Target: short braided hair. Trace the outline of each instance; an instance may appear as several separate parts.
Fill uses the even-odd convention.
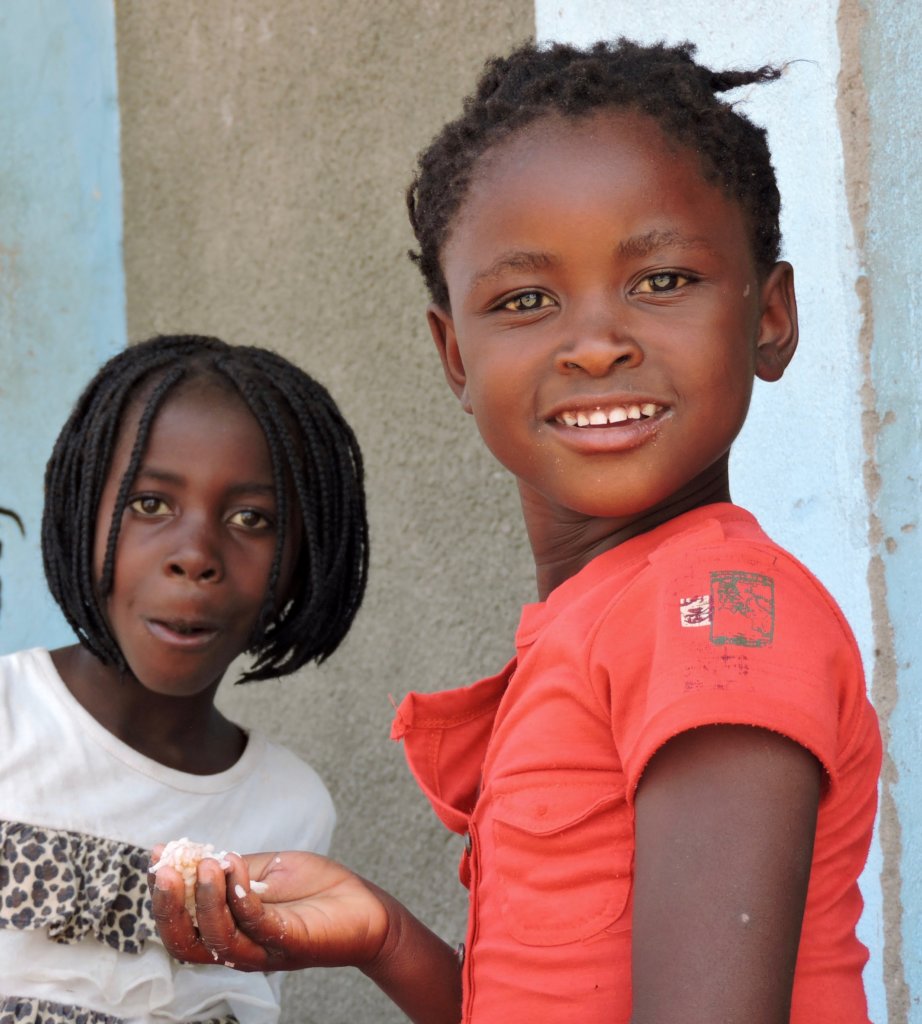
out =
[[[598,42],[586,50],[560,43],[544,47],[526,43],[508,55],[489,60],[473,94],[465,99],[462,116],[446,125],[419,157],[416,174],[407,191],[407,206],[420,251],[409,254],[419,267],[433,301],[448,310],[449,296],[440,261],[452,222],[466,196],[477,161],[489,148],[548,113],[574,119],[604,108],[629,109],[652,117],[667,136],[698,154],[704,176],[741,205],[748,224],[756,264],[763,274],[777,261],[780,250],[780,198],[764,130],[716,95],[739,86],[778,79],[783,70],[768,66],[749,71],[713,71],[695,62],[693,44],[643,46],[623,38],[613,42]]]
[[[265,348],[229,345],[218,338],[193,335],[158,336],[130,347],[109,360],[88,384],[60,433],[46,468],[42,540],[44,567],[50,590],[81,643],[103,662],[128,669],[108,622],[103,602],[112,589],[120,522],[157,414],[174,390],[198,380],[212,381],[241,399],[264,432],[271,460],[279,527],[264,603],[249,648],[255,662],[240,681],[264,679],[291,673],[310,661],[322,662],[336,649],[348,631],[362,601],[367,579],[369,551],[362,454],[354,434],[325,388],[285,358]],[[94,574],[94,538],[100,501],[127,413],[139,403],[142,409],[127,468],[118,489],[99,579]],[[277,592],[290,509],[294,506],[301,523],[301,541],[288,599],[281,608]]]

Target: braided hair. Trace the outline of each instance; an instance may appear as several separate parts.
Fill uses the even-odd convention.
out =
[[[331,655],[345,636],[362,601],[368,572],[368,536],[361,452],[353,432],[325,388],[286,359],[266,349],[231,345],[211,336],[158,336],[125,350],[108,361],[85,388],[58,438],[46,468],[42,540],[44,567],[50,590],[82,644],[104,663],[128,669],[106,617],[105,600],[112,588],[117,544],[122,516],[158,411],[176,387],[204,378],[239,396],[264,432],[271,460],[279,526],[265,600],[248,649],[255,661],[240,681],[265,679],[290,673],[312,660],[320,663]],[[141,412],[126,471],[119,486],[98,580],[94,571],[94,536],[100,500],[128,410],[139,406]],[[277,594],[287,527],[292,511],[301,522],[301,540],[289,595]]]
[[[491,147],[537,119],[553,113],[568,118],[584,116],[602,108],[628,109],[653,117],[665,134],[698,154],[704,176],[742,206],[749,227],[756,264],[764,274],[778,259],[780,248],[780,199],[765,132],[716,95],[742,85],[774,80],[783,71],[767,66],[751,71],[713,71],[695,62],[693,44],[643,46],[623,38],[614,43],[598,42],[586,50],[559,43],[543,48],[525,43],[508,56],[489,60],[473,94],[465,99],[462,116],[446,125],[419,158],[416,174],[407,191],[407,206],[420,251],[409,254],[419,267],[434,302],[449,310],[449,297],[440,259],[452,222],[466,196],[478,159]]]

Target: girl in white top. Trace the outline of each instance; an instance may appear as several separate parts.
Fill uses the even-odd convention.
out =
[[[234,658],[248,651],[252,660],[242,680],[275,678],[330,655],[346,634],[363,597],[368,561],[362,461],[355,437],[325,389],[288,361],[264,349],[230,346],[212,337],[157,337],[114,356],[93,378],[64,426],[47,467],[42,542],[47,580],[80,643],[53,651],[34,649],[0,658],[0,1023],[232,1022],[270,1024],[279,1018],[279,977],[177,964],[158,940],[147,893],[147,851],[163,834],[206,839],[221,848],[328,850],[335,818],[332,800],[316,772],[290,752],[228,720],[214,706],[215,691]]]

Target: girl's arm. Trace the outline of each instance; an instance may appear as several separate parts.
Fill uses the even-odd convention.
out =
[[[232,867],[226,875],[216,860],[203,860],[199,866],[196,890],[197,931],[185,909],[183,878],[171,868],[160,869],[152,881],[152,901],[157,927],[168,951],[180,960],[201,964],[222,963],[244,971],[278,971],[323,966],[358,966],[415,1024],[457,1024],[461,1016],[461,988],[459,962],[453,950],[387,893],[327,858],[300,851],[246,856],[228,855]],[[250,892],[250,877],[268,884],[268,890],[259,896]]]
[[[669,741],[651,760],[641,780],[635,802],[636,853],[633,922],[633,1024],[714,1024],[788,1024],[793,978],[811,864],[822,773],[815,756],[792,741],[767,730],[742,726],[708,726],[686,732]]]

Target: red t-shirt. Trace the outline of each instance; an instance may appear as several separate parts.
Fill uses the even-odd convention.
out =
[[[862,903],[856,880],[865,862],[873,825],[881,751],[877,719],[867,699],[859,652],[839,608],[809,571],[767,538],[749,512],[725,503],[697,509],[601,555],[551,593],[546,603],[525,606],[516,638],[517,656],[500,674],[458,691],[408,695],[398,709],[392,735],[404,739],[409,764],[444,824],[467,838],[460,873],[471,894],[464,969],[464,1021],[481,1024],[528,1020],[566,1024],[628,1024],[631,1011],[631,914],[634,793],[645,766],[657,748],[682,731],[706,724],[749,724],[774,730],[809,748],[826,770],[793,995],[791,1024],[868,1024],[861,972],[868,955],[854,934]]]

